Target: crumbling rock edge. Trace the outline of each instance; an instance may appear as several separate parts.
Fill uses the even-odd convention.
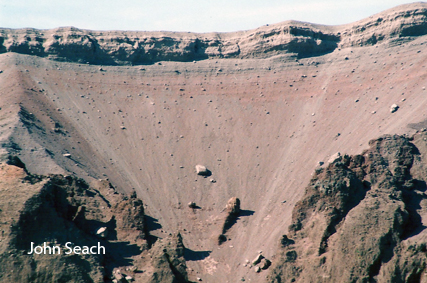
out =
[[[384,136],[370,142],[370,148],[360,155],[350,156],[342,156],[325,168],[319,168],[307,187],[305,195],[295,206],[288,235],[284,235],[280,242],[279,254],[268,282],[424,282],[427,263],[426,237],[421,216],[426,209],[426,174],[427,132],[416,133],[413,138],[402,136]]]
[[[0,282],[131,282],[131,281],[156,283],[163,282],[188,282],[182,238],[179,233],[155,242],[150,239],[145,219],[143,202],[134,193],[129,197],[118,193],[107,180],[95,181],[90,185],[83,180],[72,176],[54,175],[45,176],[33,175],[25,171],[25,165],[16,157],[10,157],[8,163],[0,163],[0,200],[0,227],[2,231],[0,245]],[[66,254],[65,246],[69,241],[73,246],[88,247],[100,245],[105,247],[105,254]],[[40,245],[59,246],[62,254],[28,254],[32,242],[35,246]]]
[[[379,44],[388,40],[400,41],[427,34],[427,4],[421,2],[396,7],[352,24],[340,26],[325,26],[293,21],[264,26],[254,30],[228,33],[208,33],[204,34],[176,32],[147,32],[113,31],[106,32],[85,30],[72,27],[59,28],[50,30],[24,29],[0,29],[0,53],[13,52],[51,58],[55,60],[82,63],[109,65],[133,65],[150,64],[161,61],[175,61],[186,62],[211,58],[266,58],[281,54],[287,54],[297,58],[305,58],[327,54],[339,48],[354,47]]]

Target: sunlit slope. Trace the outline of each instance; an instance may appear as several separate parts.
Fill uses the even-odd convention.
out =
[[[151,232],[159,237],[180,229],[186,246],[194,251],[211,251],[210,256],[202,260],[187,262],[194,274],[202,274],[207,282],[234,282],[243,276],[257,280],[265,276],[243,266],[246,259],[252,260],[260,249],[267,258],[273,258],[278,240],[287,230],[295,202],[300,199],[311,174],[320,161],[326,162],[333,153],[360,153],[371,139],[386,133],[409,133],[426,126],[419,122],[426,120],[427,84],[425,36],[413,41],[392,46],[388,44],[339,50],[327,55],[298,61],[279,56],[268,59],[224,59],[199,61],[195,63],[162,62],[154,65],[121,67],[80,65],[73,63],[62,63],[14,53],[2,54],[0,58],[2,89],[2,133],[4,142],[12,140],[21,147],[17,151],[31,173],[46,173],[53,170],[74,173],[82,177],[108,178],[117,188],[130,192],[134,189],[146,205],[146,213],[163,226]],[[247,211],[226,235],[231,239],[218,247],[216,239],[221,232],[223,211],[228,199],[233,196],[240,198],[242,209]],[[196,176],[195,164],[204,164],[213,174],[208,177]],[[20,120],[10,130],[6,122],[19,116]],[[200,209],[191,210],[186,204],[194,201]],[[400,107],[394,114],[389,111],[393,103]]]

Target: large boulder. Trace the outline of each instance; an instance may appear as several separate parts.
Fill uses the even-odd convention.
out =
[[[204,176],[208,176],[210,175],[210,171],[206,168],[206,166],[198,164],[198,165],[195,166],[196,171],[197,175]]]
[[[227,212],[232,215],[238,215],[240,212],[241,211],[240,206],[240,202],[239,198],[235,197],[233,197],[228,200],[226,207]]]

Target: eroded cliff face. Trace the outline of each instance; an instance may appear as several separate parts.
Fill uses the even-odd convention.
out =
[[[127,65],[150,64],[160,61],[179,61],[183,62],[213,58],[265,58],[280,54],[285,54],[299,58],[303,58],[322,55],[332,52],[336,49],[354,46],[374,45],[386,39],[401,40],[407,40],[413,37],[427,34],[427,6],[424,2],[410,5],[404,5],[373,16],[365,20],[347,25],[332,27],[292,21],[271,25],[264,26],[254,30],[230,33],[208,33],[204,34],[169,32],[142,32],[114,31],[106,32],[83,30],[71,27],[48,30],[26,29],[0,29],[0,53],[13,52],[51,58],[55,60],[106,65]]]
[[[426,254],[427,237],[423,234],[427,200],[425,179],[426,173],[427,133],[423,131],[412,138],[401,136],[385,136],[370,142],[371,148],[360,155],[340,157],[325,168],[319,168],[307,188],[304,198],[299,201],[294,209],[289,234],[282,237],[280,247],[280,257],[271,276],[271,282],[425,282]]]
[[[130,65],[149,64],[160,61],[178,61],[185,62],[213,58],[264,58],[279,54],[290,54],[295,56],[304,57],[319,55],[331,52],[335,49],[339,40],[339,36],[313,28],[308,25],[296,23],[269,29],[264,28],[250,32],[227,34],[190,34],[159,32],[101,32],[82,30],[71,27],[45,31],[32,29],[18,30],[4,29],[0,31],[0,51],[5,52],[14,52],[52,58],[56,60],[84,63],[110,65]]]

